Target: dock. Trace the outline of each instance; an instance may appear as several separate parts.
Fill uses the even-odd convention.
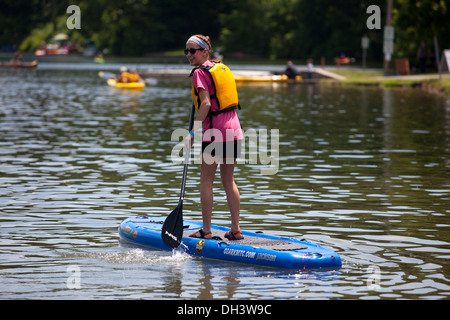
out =
[[[346,78],[332,72],[319,68],[314,68],[313,74],[311,79],[308,79],[308,72],[306,68],[298,68],[298,76],[296,80],[287,78],[283,73],[283,71],[269,71],[253,70],[241,69],[231,70],[237,82],[282,82],[305,83],[316,83],[321,79],[329,79],[341,81],[346,80]],[[188,78],[191,71],[191,69],[179,68],[181,69],[169,68],[163,69],[155,69],[141,70],[140,74],[142,78],[173,79],[171,78]]]
[[[346,77],[339,75],[321,68],[315,68],[314,71],[317,75],[321,76],[321,77],[335,80],[342,81],[346,80]]]

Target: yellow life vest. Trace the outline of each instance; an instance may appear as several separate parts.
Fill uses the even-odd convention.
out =
[[[128,76],[129,83],[130,82],[138,82],[139,80],[139,76],[136,74],[130,73]]]
[[[215,98],[220,111],[210,112],[210,116],[235,109],[236,107],[240,108],[235,80],[229,68],[221,62],[213,64],[215,66],[199,66],[193,69],[191,73],[191,76],[196,69],[200,69],[208,71],[212,79],[215,94],[210,96],[210,98]],[[197,113],[200,106],[200,98],[192,82],[192,96]]]

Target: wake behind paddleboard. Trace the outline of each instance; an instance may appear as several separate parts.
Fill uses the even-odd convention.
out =
[[[338,268],[342,265],[340,257],[332,250],[304,240],[269,235],[246,231],[241,231],[245,239],[239,240],[227,240],[223,234],[230,229],[212,225],[213,239],[200,239],[187,236],[202,228],[202,223],[191,221],[184,221],[184,230],[181,247],[189,254],[214,259],[272,267],[301,269],[312,268]],[[127,218],[119,225],[119,234],[122,242],[149,248],[163,250],[172,250],[163,241],[161,237],[161,231],[165,218],[140,216]]]

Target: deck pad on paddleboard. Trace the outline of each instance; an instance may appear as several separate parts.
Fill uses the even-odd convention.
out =
[[[235,244],[246,245],[256,247],[269,249],[278,251],[297,250],[304,249],[308,246],[298,243],[294,243],[289,241],[277,239],[273,239],[263,238],[259,236],[252,236],[248,235],[244,236],[244,239],[238,240],[229,240],[224,237],[225,232],[217,230],[212,230],[212,236],[213,240],[222,241],[228,244]],[[183,237],[187,237],[196,231],[191,230],[183,232]],[[262,233],[257,233],[255,234],[259,235]]]
[[[179,248],[189,254],[202,257],[258,265],[285,268],[341,268],[341,259],[335,252],[329,249],[308,241],[247,231],[241,231],[245,239],[239,240],[228,240],[223,236],[230,228],[212,225],[213,239],[202,239],[188,236],[202,227],[202,223],[191,221],[184,221],[184,229],[182,242]],[[162,250],[173,250],[162,241],[161,231],[165,218],[140,216],[127,218],[119,225],[119,234],[122,242],[138,246]]]

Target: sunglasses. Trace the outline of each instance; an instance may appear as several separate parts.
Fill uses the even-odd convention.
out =
[[[207,49],[199,48],[197,49],[185,49],[184,52],[186,56],[188,53],[192,54],[192,55],[196,53],[196,51],[205,50]]]

